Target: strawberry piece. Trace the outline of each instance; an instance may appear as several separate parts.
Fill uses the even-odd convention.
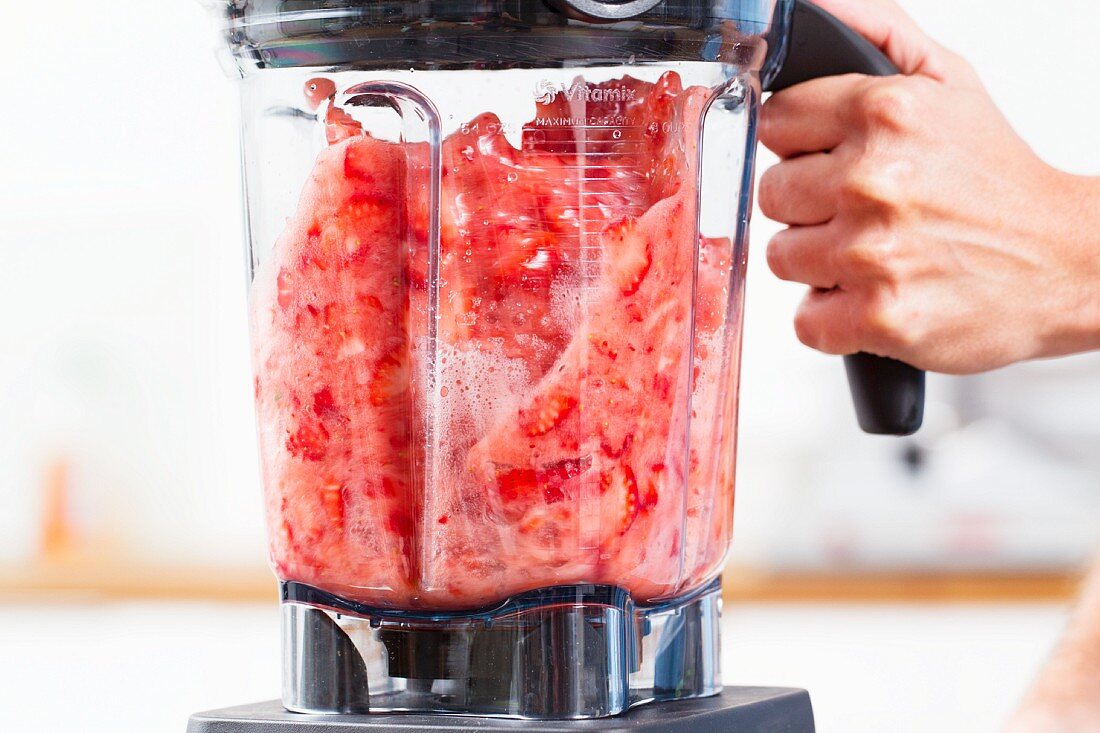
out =
[[[286,449],[293,455],[308,461],[321,461],[326,454],[329,435],[323,424],[318,423],[314,425],[301,425],[295,433],[290,434],[286,441]]]
[[[416,526],[414,518],[408,509],[400,508],[392,510],[384,524],[385,528],[396,538],[401,554],[410,561],[414,552]]]
[[[405,351],[397,353],[388,355],[379,362],[369,388],[370,403],[375,406],[379,406],[387,404],[407,391],[410,379],[408,357]]]
[[[622,222],[610,228],[605,232],[604,239],[611,279],[618,287],[623,296],[631,296],[637,292],[650,269],[652,262],[652,253],[650,244],[644,232],[639,230],[636,220],[631,219]]]
[[[544,435],[558,425],[577,405],[577,397],[567,394],[554,393],[543,397],[535,402],[532,407],[520,413],[520,419],[526,434],[533,437]]]
[[[590,459],[573,459],[559,462],[538,468],[517,468],[498,470],[497,479],[497,491],[502,501],[509,503],[540,498],[548,504],[554,504],[566,498],[568,483],[584,474],[591,465]]]
[[[533,492],[533,487],[537,486],[538,481],[536,470],[529,468],[523,469],[513,469],[500,472],[497,478],[497,491],[503,501],[512,502],[523,496]]]
[[[357,192],[361,192],[365,195],[377,197],[379,193],[380,176],[382,172],[379,168],[379,159],[377,145],[353,144],[343,148],[343,174],[346,179],[354,182]]]
[[[321,492],[321,499],[330,522],[339,527],[343,526],[345,510],[345,501],[343,489],[339,484],[333,483],[325,485]]]
[[[630,465],[623,465],[601,475],[600,492],[604,495],[611,510],[605,519],[610,521],[605,533],[614,536],[622,536],[631,528],[638,516],[640,507],[637,479]]]
[[[344,140],[362,135],[362,126],[350,115],[330,102],[325,118],[325,124],[326,140],[330,145],[334,145]]]
[[[658,482],[665,469],[665,465],[660,463],[652,466],[650,470],[651,478],[648,482],[646,490],[640,494],[640,501],[639,506],[641,510],[647,511],[655,507],[659,500]]]
[[[527,231],[507,229],[498,237],[498,254],[493,264],[495,276],[509,284],[518,284],[528,289],[547,290],[553,281],[553,276],[559,267],[560,258],[556,239],[551,233],[543,231]]]
[[[326,387],[314,393],[313,400],[313,411],[320,417],[326,417],[335,411],[335,403],[330,387]]]
[[[277,302],[280,307],[284,309],[289,308],[292,302],[295,291],[291,283],[292,276],[285,270],[280,270],[277,279]]]
[[[331,100],[336,95],[336,85],[332,80],[320,77],[310,79],[304,84],[303,92],[311,109],[316,110],[327,100]]]

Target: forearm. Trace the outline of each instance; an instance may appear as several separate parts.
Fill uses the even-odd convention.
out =
[[[1007,728],[1006,733],[1071,733],[1100,730],[1100,563],[1087,580],[1070,623],[1059,645]]]
[[[1077,254],[1077,263],[1069,266],[1064,287],[1066,292],[1060,312],[1051,313],[1050,325],[1037,356],[1054,357],[1100,349],[1100,177],[1084,177],[1051,170],[1049,188],[1055,198],[1049,202],[1049,211],[1040,211],[1037,224],[1040,231],[1045,229],[1048,234],[1044,239],[1051,250],[1067,250]]]

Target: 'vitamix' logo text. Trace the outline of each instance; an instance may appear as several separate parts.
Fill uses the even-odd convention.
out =
[[[567,86],[563,83],[556,85],[548,80],[542,80],[536,86],[534,93],[536,101],[541,104],[550,104],[560,94],[570,101],[601,102],[610,102],[631,101],[635,99],[636,90],[625,86],[606,88],[592,86],[582,81],[577,81],[571,86]]]

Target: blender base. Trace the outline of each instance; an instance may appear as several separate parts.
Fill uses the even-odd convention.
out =
[[[627,591],[618,587],[580,584],[539,589],[512,597],[496,607],[466,613],[371,609],[302,583],[283,582],[284,684],[282,701],[287,710],[307,714],[420,713],[549,720],[592,719],[617,715],[632,707],[715,695],[720,691],[719,650],[721,590],[716,581],[686,596],[654,606],[638,608]]]
[[[666,702],[638,707],[616,717],[582,721],[550,721],[516,720],[415,713],[340,715],[313,715],[287,712],[278,700],[194,714],[189,721],[186,733],[271,733],[276,730],[288,733],[408,733],[412,731],[478,731],[485,733],[524,731],[531,733],[564,733],[580,730],[608,733],[757,733],[780,731],[787,733],[815,733],[810,695],[804,690],[769,688],[728,688],[720,694],[709,698]]]

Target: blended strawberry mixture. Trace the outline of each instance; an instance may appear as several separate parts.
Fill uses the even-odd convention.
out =
[[[312,79],[306,90],[312,101],[329,105],[324,117],[329,145],[320,155],[273,254],[257,271],[251,294],[256,393],[272,558],[279,578],[307,583],[344,597],[385,608],[474,609],[534,588],[581,583],[620,585],[642,604],[673,597],[714,578],[724,559],[732,523],[734,439],[740,332],[739,294],[730,294],[731,276],[741,276],[729,240],[700,239],[697,233],[700,118],[710,93],[667,74],[654,84],[626,78],[590,87],[636,92],[593,94],[580,106],[588,124],[576,124],[577,102],[560,93],[537,106],[535,119],[523,128],[518,150],[507,139],[500,119],[485,113],[444,140],[437,283],[429,283],[429,152],[426,145],[378,141],[332,103],[333,83]]]

